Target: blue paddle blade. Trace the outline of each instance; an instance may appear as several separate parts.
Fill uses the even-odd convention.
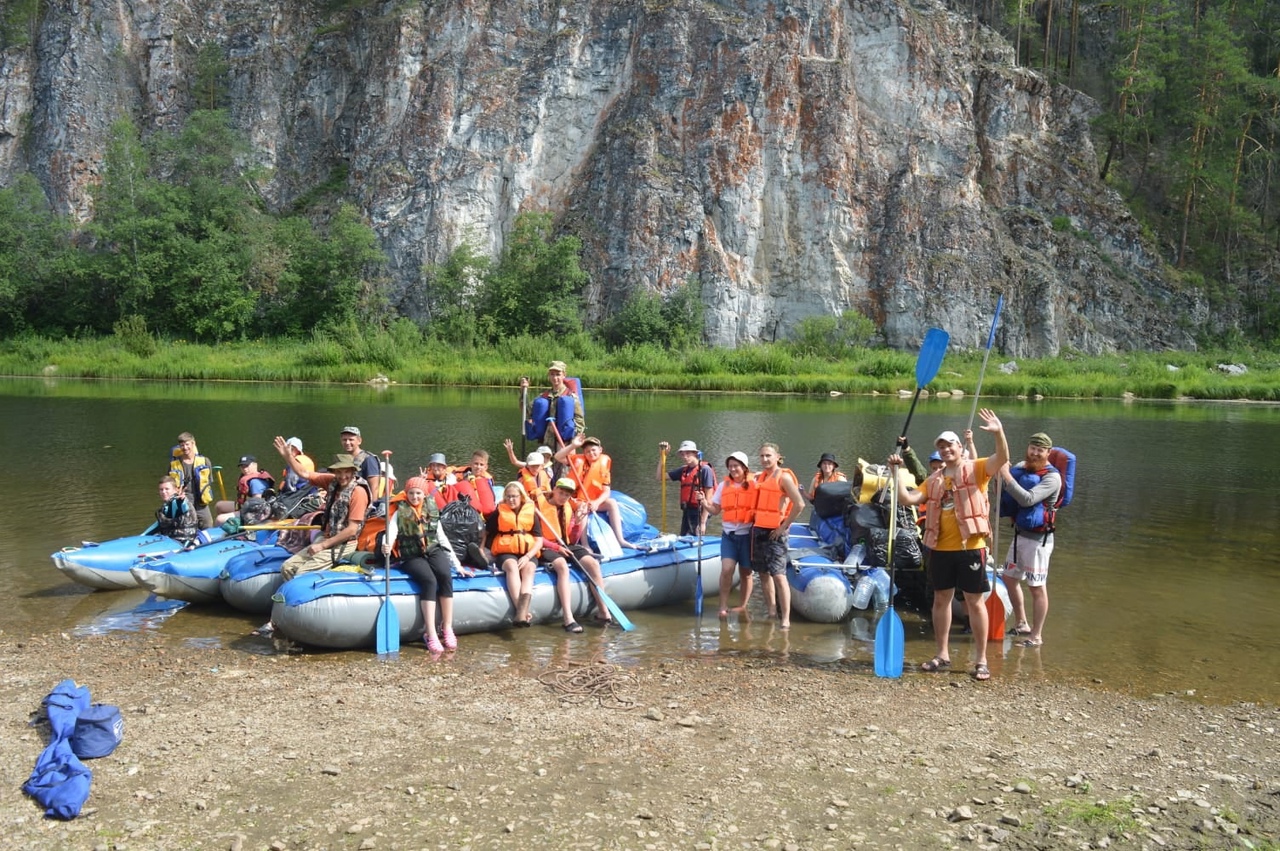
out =
[[[398,654],[400,645],[400,633],[398,613],[389,598],[384,597],[377,616],[376,629],[376,635],[377,655],[382,656]]]
[[[697,574],[695,594],[694,607],[695,615],[700,616],[703,612],[703,599],[704,595],[703,588],[703,584],[701,574],[701,559],[697,566]]]
[[[929,328],[925,335],[916,365],[916,381],[917,387],[923,387],[933,380],[939,369],[949,343],[949,336],[947,332],[937,328]]]
[[[904,630],[902,622],[895,609],[891,607],[885,612],[877,626],[875,638],[875,651],[874,666],[876,676],[886,678],[900,678],[902,674],[905,650]]]

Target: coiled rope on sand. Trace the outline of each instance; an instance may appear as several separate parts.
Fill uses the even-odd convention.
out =
[[[588,662],[571,662],[564,668],[549,670],[538,676],[539,681],[560,693],[560,700],[570,704],[582,704],[595,700],[602,708],[629,709],[635,706],[635,699],[622,693],[624,688],[634,688],[638,683],[634,676],[620,667],[599,659]]]

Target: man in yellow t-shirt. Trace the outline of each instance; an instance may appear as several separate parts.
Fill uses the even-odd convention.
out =
[[[994,434],[997,450],[990,456],[973,461],[967,460],[959,437],[952,431],[942,432],[934,443],[943,464],[928,477],[917,490],[910,490],[899,480],[899,502],[910,505],[926,504],[924,544],[930,551],[928,562],[930,579],[934,589],[932,612],[937,653],[920,667],[929,673],[950,669],[949,637],[951,622],[951,607],[957,586],[962,591],[975,643],[973,677],[978,680],[990,679],[986,658],[987,617],[983,596],[991,590],[986,574],[987,537],[991,532],[987,489],[991,480],[1008,461],[1008,447],[1002,423],[992,410],[983,409],[978,413],[983,422],[981,429]],[[897,455],[890,457],[890,464],[901,464]]]

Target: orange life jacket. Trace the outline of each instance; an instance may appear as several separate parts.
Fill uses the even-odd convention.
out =
[[[754,480],[756,496],[753,524],[756,528],[777,529],[789,512],[791,501],[781,486],[781,480],[784,475],[790,477],[793,483],[797,483],[794,473],[786,468],[777,468],[777,474],[771,476],[765,472],[758,473]]]
[[[577,502],[571,499],[558,508],[547,499],[540,499],[538,505],[538,511],[542,522],[544,542],[554,549],[559,549],[559,543],[571,544],[578,538],[574,526],[574,512]]]
[[[545,466],[540,468],[536,474],[532,473],[527,466],[521,466],[518,471],[518,480],[523,487],[529,499],[537,501],[544,497],[551,491],[551,480],[550,475]]]
[[[599,498],[604,492],[605,488],[611,485],[611,457],[602,453],[595,461],[589,464],[584,455],[570,455],[570,461],[578,476],[585,498],[590,501]]]
[[[721,495],[722,520],[728,522],[749,524],[753,522],[757,494],[752,480],[748,477],[740,484],[729,478],[725,480]]]
[[[503,502],[498,508],[497,533],[492,541],[491,550],[494,555],[508,554],[523,555],[531,551],[537,539],[532,533],[536,517],[535,506],[531,503],[526,501],[517,512]]]
[[[975,461],[962,461],[959,466],[959,479],[953,482],[954,511],[962,542],[978,535],[987,536],[991,533],[989,520],[990,506],[985,489],[979,489],[976,482]],[[938,540],[942,501],[945,493],[945,467],[932,474],[924,483],[927,509],[923,542],[926,547],[934,549]]]

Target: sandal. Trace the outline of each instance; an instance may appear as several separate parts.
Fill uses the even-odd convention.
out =
[[[1026,621],[1017,623],[1009,632],[1009,634],[1016,635],[1031,635],[1032,630],[1029,624]]]
[[[921,669],[926,672],[933,673],[948,670],[951,666],[951,660],[936,656],[921,665]]]
[[[607,628],[613,625],[614,621],[612,617],[604,617],[599,615],[595,615],[592,620],[593,625],[603,628]]]
[[[576,622],[570,622],[563,625],[563,629],[568,633],[575,634],[580,634],[584,632],[584,628]]]
[[[989,680],[991,676],[987,665],[983,663],[977,663],[971,676],[977,681],[985,681]]]
[[[1043,643],[1043,638],[1030,638],[1020,643],[1020,646],[1030,648],[1040,647]]]

